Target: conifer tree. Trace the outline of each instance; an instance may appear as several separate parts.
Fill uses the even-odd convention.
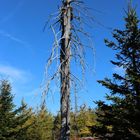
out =
[[[29,125],[28,126],[26,125],[25,127],[25,124],[28,119],[30,115],[28,113],[24,114],[21,114],[21,113],[26,107],[27,106],[23,105],[17,109],[14,110],[15,106],[13,102],[13,95],[11,93],[11,87],[7,80],[2,80],[0,84],[0,140],[20,140],[22,136],[24,136]]]
[[[10,92],[11,92],[11,88],[9,84],[8,85],[7,81],[2,81],[0,87],[0,139],[4,140],[5,139],[8,137],[12,137],[10,136],[13,135],[13,131],[12,133],[11,130],[13,123],[14,113],[10,111],[14,108],[14,105],[12,101],[13,99],[13,97]]]
[[[73,119],[71,122],[72,126],[76,125],[74,124],[77,123],[77,129],[79,138],[82,137],[89,137],[93,136],[91,130],[90,132],[90,127],[94,125],[95,123],[96,125],[96,117],[94,111],[89,108],[85,105],[83,106],[81,106],[80,109],[77,114],[76,118],[76,122],[75,123]],[[74,134],[73,135],[74,137]]]
[[[40,108],[42,109],[38,112],[37,117],[38,125],[38,129],[40,132],[40,140],[52,140],[53,137],[52,136],[53,122],[53,117],[51,113],[49,113],[47,109],[43,107],[44,108]]]
[[[34,113],[32,113],[32,115],[30,119],[29,118],[28,123],[31,123],[32,124],[28,130],[26,134],[26,140],[52,140],[53,138],[52,134],[54,133],[52,132],[53,126],[53,117],[51,113],[49,113],[47,109],[43,107],[40,107],[42,108],[38,111]]]
[[[58,139],[60,139],[60,135],[61,123],[61,117],[59,111],[58,113],[55,117],[54,115],[54,120],[53,124],[54,122],[53,133],[53,140]]]
[[[31,126],[32,127],[34,125],[35,121],[31,119],[33,115],[33,112],[31,108],[27,108],[27,105],[24,101],[23,99],[21,102],[21,106],[18,110],[16,116],[16,120],[18,124],[24,123],[19,127],[21,127],[20,130],[20,132],[18,132],[19,134],[16,139],[21,140],[21,139],[23,140],[27,140],[28,138],[28,132]]]
[[[106,45],[116,51],[116,61],[111,61],[111,63],[117,67],[122,68],[123,68],[124,72],[123,74],[114,73],[113,76],[113,80],[106,78],[104,80],[98,81],[101,84],[110,90],[110,94],[106,94],[106,99],[110,101],[110,105],[102,101],[97,101],[98,109],[97,114],[100,125],[94,129],[102,139],[121,140],[135,140],[140,139],[140,120],[139,122],[140,114],[140,35],[139,20],[136,13],[136,10],[129,5],[127,12],[126,10],[125,24],[125,28],[126,29],[122,30],[115,29],[113,33],[113,37],[115,40],[114,42],[112,41],[105,40]]]

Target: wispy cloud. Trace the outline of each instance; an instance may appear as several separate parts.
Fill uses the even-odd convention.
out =
[[[14,96],[14,101],[16,105],[20,105],[20,102],[22,98],[24,98],[30,106],[35,106],[37,105],[35,104],[40,102],[40,89],[35,87],[32,86],[34,85],[31,85],[32,80],[33,76],[30,72],[23,70],[13,66],[8,65],[4,65],[0,64],[0,79],[8,79],[10,81],[12,89],[12,93]]]
[[[25,47],[29,47],[30,46],[27,42],[22,40],[17,37],[13,36],[13,35],[2,30],[0,30],[0,35],[7,38],[20,44],[24,46]]]
[[[13,81],[19,80],[17,81],[21,80],[19,81],[24,82],[28,79],[26,78],[29,77],[30,73],[29,73],[25,71],[11,66],[7,65],[0,65],[0,74],[3,78],[4,77],[11,79]]]

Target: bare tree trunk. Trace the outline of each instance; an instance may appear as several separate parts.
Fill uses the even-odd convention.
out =
[[[61,129],[60,140],[70,140],[70,49],[71,43],[70,45],[71,37],[71,20],[72,20],[71,16],[72,12],[71,9],[72,9],[70,5],[71,0],[67,0],[62,3],[64,4],[63,6],[61,18],[62,34],[61,48],[60,53],[61,73],[60,71],[61,79],[61,104],[60,102],[61,108]]]
[[[85,66],[85,47],[90,48],[93,53],[93,49],[91,45],[87,45],[87,41],[85,45],[82,43],[80,35],[84,35],[87,39],[88,43],[90,39],[91,40],[90,36],[83,30],[83,26],[80,25],[84,23],[83,19],[90,18],[87,11],[86,7],[84,7],[83,2],[84,4],[83,0],[60,0],[62,1],[62,5],[59,9],[58,14],[53,14],[55,15],[53,19],[55,19],[55,23],[53,20],[51,26],[55,39],[50,57],[49,57],[46,68],[47,70],[48,71],[49,67],[54,63],[52,62],[56,62],[57,66],[56,70],[55,68],[55,73],[49,75],[47,71],[47,83],[45,87],[44,93],[48,93],[50,84],[50,81],[57,79],[57,82],[60,77],[61,93],[60,101],[61,121],[61,125],[60,140],[70,140],[70,90],[72,89],[72,85],[70,85],[70,81],[74,82],[72,83],[78,82],[81,86],[81,80],[79,80],[75,74],[70,71],[70,64],[73,59],[76,63],[80,64],[82,72],[82,76],[84,76]],[[59,65],[58,60],[60,60],[60,64]],[[55,30],[55,28],[57,32],[58,31],[56,34]],[[88,20],[89,22],[92,20]],[[60,26],[59,30],[58,26]]]

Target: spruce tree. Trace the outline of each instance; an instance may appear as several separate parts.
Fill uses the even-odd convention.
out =
[[[13,136],[13,132],[11,131],[14,115],[14,113],[10,111],[14,108],[14,104],[12,103],[13,97],[10,92],[11,92],[11,88],[9,84],[8,85],[7,81],[2,81],[0,87],[0,139],[5,140],[8,138],[6,137],[11,137],[12,134]]]
[[[136,13],[136,10],[129,5],[127,11],[124,12],[126,12],[125,23],[125,28],[126,29],[122,30],[115,29],[113,33],[113,37],[116,41],[111,41],[105,40],[106,45],[116,51],[116,61],[111,61],[111,63],[117,67],[125,69],[123,74],[114,73],[112,79],[106,78],[103,80],[97,81],[101,84],[111,91],[110,92],[110,93],[106,95],[106,99],[110,101],[108,104],[102,101],[97,101],[98,109],[97,114],[100,125],[94,129],[98,135],[99,136],[103,139],[120,140],[135,140],[140,139],[140,120],[139,122],[140,114],[140,35],[139,20]]]
[[[60,113],[59,111],[55,117],[54,115],[54,120],[53,125],[54,123],[53,127],[54,125],[53,130],[53,136],[54,140],[56,139],[60,139],[60,135],[61,123],[61,118]]]
[[[11,93],[11,87],[7,80],[2,80],[0,86],[0,140],[22,140],[20,139],[24,140],[24,136],[29,125],[25,125],[26,122],[30,116],[29,113],[24,113],[23,115],[22,111],[26,108],[26,105],[23,105],[17,109],[15,109],[15,106],[13,102],[13,95]]]
[[[32,114],[31,118],[29,119],[27,123],[30,123],[31,125],[29,129],[27,131],[26,136],[26,140],[52,140],[53,138],[52,134],[53,136],[52,128],[53,130],[53,117],[51,113],[49,113],[47,109],[41,106],[41,109]]]

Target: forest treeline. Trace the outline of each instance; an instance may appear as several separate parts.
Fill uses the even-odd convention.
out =
[[[112,41],[105,39],[105,42],[108,47],[115,51],[116,55],[111,62],[114,66],[123,68],[124,72],[123,74],[114,73],[112,76],[112,79],[107,78],[98,81],[101,85],[106,87],[110,92],[106,94],[106,98],[109,102],[100,101],[96,101],[97,107],[96,109],[89,108],[85,106],[81,106],[77,112],[71,111],[70,115],[71,117],[71,138],[80,137],[98,137],[104,140],[140,140],[140,30],[139,19],[134,8],[129,7],[124,19],[125,23],[125,26],[123,30],[115,29],[112,34],[114,40]],[[21,107],[16,108],[13,102],[13,96],[11,93],[11,86],[9,82],[5,80],[1,80],[0,87],[0,140],[55,140],[59,139],[60,133],[60,112],[56,116],[50,113],[44,105],[34,111],[32,108],[28,108],[27,104],[23,101],[21,101]]]
[[[39,108],[35,110],[31,109],[33,108],[28,108],[26,103],[22,100],[21,102],[21,106],[20,107],[16,109],[15,105],[13,103],[13,96],[11,93],[11,87],[8,81],[4,80],[0,82],[0,140],[56,140],[59,138],[60,134],[60,114],[59,112],[56,116],[50,113],[43,105]],[[96,118],[95,111],[90,108],[87,108],[84,104],[77,113],[71,111],[71,137],[80,136],[78,137],[91,136],[93,135],[89,127],[90,126],[92,126],[96,124]]]

